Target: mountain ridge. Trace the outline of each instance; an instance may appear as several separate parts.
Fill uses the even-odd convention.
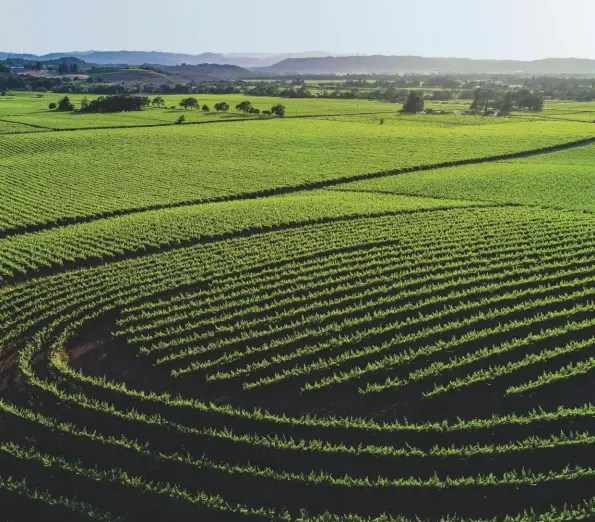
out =
[[[89,63],[104,65],[124,64],[131,65],[155,64],[172,66],[185,64],[192,65],[199,65],[205,63],[214,63],[222,65],[234,65],[253,68],[269,66],[288,58],[299,58],[332,56],[328,52],[318,51],[295,53],[269,54],[265,53],[231,53],[227,54],[208,52],[199,54],[175,53],[156,51],[130,51],[126,50],[112,51],[102,51],[93,50],[89,51],[58,52],[41,55],[22,53],[0,52],[0,60],[4,60],[9,58],[36,61],[49,61],[69,57],[73,57],[82,59]]]
[[[371,55],[367,56],[296,58],[289,58],[266,68],[260,69],[260,72],[275,74],[355,74],[436,73],[443,74],[504,73],[551,74],[595,74],[595,60],[578,58],[546,58],[533,61],[430,57],[412,56]]]
[[[230,53],[226,54],[210,52],[198,54],[173,53],[157,51],[101,51],[91,50],[38,55],[32,54],[0,52],[0,61],[10,58],[34,61],[51,61],[66,58],[78,58],[90,64],[103,65],[125,65],[136,66],[150,64],[166,66],[179,66],[185,64],[191,66],[206,64],[232,65],[271,75],[282,74],[385,74],[426,73],[449,74],[500,73],[551,74],[582,74],[595,75],[595,59],[577,58],[547,58],[526,61],[516,60],[478,59],[450,57],[428,57],[405,55],[335,55],[322,51],[313,51],[301,53],[272,54],[268,53]]]

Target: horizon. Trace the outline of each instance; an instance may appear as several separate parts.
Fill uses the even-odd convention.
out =
[[[223,17],[220,7],[206,1],[178,0],[175,12],[184,15],[163,19],[161,3],[151,0],[103,1],[101,11],[87,0],[58,0],[40,6],[38,0],[23,0],[10,6],[9,19],[26,19],[28,30],[18,23],[6,24],[0,36],[0,48],[10,53],[44,55],[56,52],[85,52],[71,49],[86,49],[107,52],[126,50],[196,55],[211,52],[221,54],[296,54],[315,51],[285,50],[303,48],[304,34],[307,34],[308,47],[334,55],[368,55],[467,58],[478,60],[501,60],[532,61],[549,58],[595,59],[595,42],[591,37],[590,21],[595,19],[595,4],[589,0],[503,0],[476,5],[472,0],[457,0],[446,5],[437,0],[429,0],[422,6],[416,3],[388,0],[370,0],[364,9],[354,0],[303,0],[299,9],[271,0],[262,0],[248,8],[237,0],[229,0]],[[245,10],[240,17],[234,15],[236,8]]]
[[[405,54],[385,54],[377,53],[373,54],[359,53],[336,53],[324,51],[284,51],[277,53],[273,53],[254,51],[239,52],[235,51],[228,52],[206,51],[191,53],[180,51],[149,50],[139,49],[100,49],[70,50],[66,51],[52,50],[46,53],[33,53],[10,50],[4,50],[0,47],[0,53],[12,55],[28,55],[40,57],[57,54],[66,55],[104,53],[147,53],[198,56],[209,54],[213,54],[225,57],[252,57],[257,58],[261,56],[269,58],[287,55],[303,55],[317,53],[325,53],[325,56],[319,57],[314,56],[309,58],[371,57],[381,56],[384,57],[407,57],[427,59],[442,59],[447,60],[451,59],[481,61],[507,61],[530,62],[549,60],[590,60],[595,61],[595,56],[590,58],[575,56],[545,56],[541,58],[529,59],[503,58],[478,58],[466,56],[427,55]]]

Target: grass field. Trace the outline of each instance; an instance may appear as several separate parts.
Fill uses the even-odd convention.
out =
[[[523,120],[555,120],[575,122],[593,122],[595,118],[595,103],[582,103],[553,101],[547,103],[542,113],[523,112],[514,114],[509,118],[462,117],[450,114],[439,116],[402,116],[398,114],[402,104],[386,103],[368,100],[315,99],[280,99],[268,97],[252,97],[241,95],[196,95],[201,105],[209,105],[211,112],[185,110],[179,107],[179,101],[188,95],[164,95],[165,108],[150,107],[141,112],[113,114],[90,114],[62,113],[48,110],[49,103],[58,101],[62,94],[47,93],[43,94],[15,92],[0,98],[0,134],[26,132],[33,128],[40,130],[58,130],[169,125],[173,125],[180,115],[184,115],[187,123],[197,123],[233,120],[256,119],[234,110],[236,105],[247,99],[256,107],[262,110],[268,109],[281,101],[286,107],[286,117],[327,116],[331,117],[342,116],[370,120],[376,123],[383,117],[387,123],[395,119],[402,119],[448,125],[456,124],[477,125]],[[471,101],[455,99],[448,101],[426,101],[426,108],[449,113],[468,109]],[[230,106],[229,113],[214,112],[214,104],[225,100]],[[79,106],[84,96],[75,94],[69,96],[75,107]],[[87,99],[92,100],[97,96],[89,95]]]
[[[0,390],[0,518],[9,520],[365,522],[547,522],[594,519],[595,365],[595,125],[551,117],[589,110],[589,106],[549,107],[541,114],[498,119],[452,116],[383,117],[351,102],[324,107],[295,104],[301,110],[321,110],[319,118],[289,118],[194,125],[143,127],[139,120],[166,118],[167,110],[151,109],[135,115],[101,115],[101,129],[84,128],[89,121],[44,110],[51,95],[0,97]]]
[[[265,97],[248,97],[241,95],[195,95],[199,100],[201,106],[207,104],[212,112],[186,110],[179,107],[179,102],[189,95],[164,95],[165,108],[150,107],[141,112],[113,114],[93,114],[63,113],[47,110],[50,102],[56,103],[64,94],[45,93],[40,98],[38,94],[10,93],[5,97],[0,97],[0,125],[6,122],[58,130],[129,126],[172,125],[180,115],[184,115],[188,124],[210,121],[222,121],[234,119],[255,119],[237,111],[234,107],[244,100],[251,100],[254,107],[265,110],[280,102],[286,106],[286,117],[297,117],[342,114],[371,113],[389,113],[398,111],[401,106],[397,104],[389,104],[366,100],[308,99],[280,99]],[[219,113],[214,110],[214,104],[225,100],[230,106],[229,112]],[[84,95],[68,95],[73,104],[78,108]],[[0,134],[7,132],[0,126]],[[97,97],[90,95],[86,97],[91,100]]]

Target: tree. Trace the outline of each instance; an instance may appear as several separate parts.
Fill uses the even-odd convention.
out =
[[[1,92],[0,90],[0,96],[5,96],[7,95],[7,91],[6,90],[2,90]]]
[[[210,107],[206,104],[202,106],[202,111],[205,112],[210,112]]]
[[[165,105],[165,101],[161,96],[157,96],[152,100],[151,104],[155,107],[161,107]]]
[[[62,75],[68,74],[70,71],[68,64],[63,62],[64,63],[60,63],[58,69],[58,73]]]
[[[480,101],[481,97],[481,89],[478,88],[473,91],[473,101],[470,107],[471,111],[479,108]]]
[[[43,66],[41,62],[38,61],[34,64],[33,69],[39,71],[43,69]]]
[[[272,115],[276,115],[280,117],[284,117],[285,115],[285,106],[281,104],[277,104],[272,107],[270,111]]]
[[[517,93],[517,104],[520,108],[525,109],[525,108],[530,110],[539,111],[543,110],[543,98],[540,92],[532,92],[527,89],[520,89]]]
[[[496,108],[503,113],[508,113],[512,110],[513,106],[513,93],[509,91],[504,96],[496,105]]]
[[[263,110],[262,113],[264,115],[269,116],[271,115],[271,111],[269,110]]]
[[[536,111],[542,111],[543,109],[543,105],[544,103],[542,95],[539,93],[534,93],[530,109]]]
[[[439,91],[435,91],[431,94],[430,99],[435,100],[440,100],[444,101],[453,99],[454,95],[452,91],[450,90],[441,90]]]
[[[81,112],[100,113],[109,113],[122,112],[141,111],[143,107],[148,103],[148,98],[132,95],[122,95],[118,96],[102,96],[90,102],[85,99],[81,105]]]
[[[50,111],[51,110],[55,110],[57,107],[56,103],[52,103],[54,102],[50,103],[48,107]]]
[[[184,115],[180,115],[178,119],[177,119],[175,123],[180,125],[184,123],[185,119],[185,117]]]
[[[68,112],[74,110],[74,106],[70,101],[68,97],[69,96],[64,96],[63,98],[59,100],[58,105],[57,107],[58,111]]]
[[[423,96],[419,93],[415,91],[411,91],[401,111],[401,112],[406,113],[410,113],[412,114],[423,111],[424,107],[424,103]]]
[[[225,102],[220,102],[215,104],[215,111],[226,112],[229,110],[230,106]]]
[[[235,109],[246,114],[250,113],[253,109],[252,105],[250,101],[246,100],[236,105]]]
[[[184,108],[186,109],[190,108],[191,109],[198,109],[199,107],[199,102],[196,98],[192,97],[188,97],[180,101],[179,105]]]

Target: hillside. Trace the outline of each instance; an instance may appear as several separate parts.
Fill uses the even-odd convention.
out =
[[[208,80],[214,78],[236,78],[248,76],[254,73],[246,69],[235,65],[203,63],[198,65],[179,65],[162,67],[163,70],[169,73],[183,78],[189,80]]]
[[[105,68],[95,69],[88,71],[89,75],[96,81],[100,79],[104,82],[114,83],[129,82],[160,83],[166,83],[170,78],[170,76],[164,72],[160,72],[156,71],[138,68]]]
[[[115,67],[104,67],[94,68],[88,73],[93,77],[112,83],[127,82],[140,82],[163,83],[169,81],[184,83],[188,81],[207,81],[228,78],[235,78],[254,74],[246,69],[236,66],[230,65],[208,64],[176,66],[163,66],[152,64],[153,65],[140,68],[134,67],[125,68]]]
[[[430,58],[415,56],[393,56],[376,55],[370,56],[295,58],[289,58],[267,68],[261,72],[277,74],[288,73],[315,74],[369,73],[408,73],[412,72],[469,74],[476,73],[511,73],[542,74],[561,74],[565,73],[584,74],[595,74],[595,60],[568,58],[561,59],[553,58],[531,61],[497,60],[476,60],[464,58]]]

